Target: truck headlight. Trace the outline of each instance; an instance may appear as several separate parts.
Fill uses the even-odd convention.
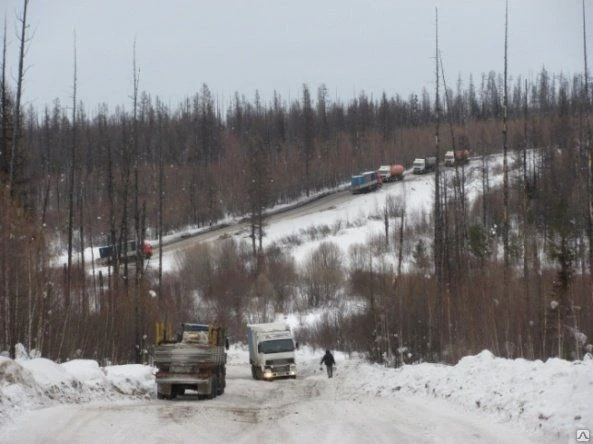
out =
[[[265,369],[264,374],[263,372],[263,377],[266,378],[271,378],[273,377],[273,373],[271,369]]]

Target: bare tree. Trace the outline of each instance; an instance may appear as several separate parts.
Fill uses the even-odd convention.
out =
[[[437,303],[440,307],[443,299],[444,287],[444,278],[443,274],[444,268],[444,250],[443,246],[444,224],[442,211],[441,194],[440,155],[440,123],[441,115],[439,83],[439,51],[438,28],[438,9],[435,7],[435,75],[436,79],[435,94],[435,145],[436,167],[434,187],[435,196],[434,203],[434,217],[435,221],[434,230],[434,250],[433,254],[435,267],[435,277],[438,285],[437,296]]]
[[[9,171],[6,189],[7,194],[5,202],[9,208],[12,204],[11,197],[16,203],[20,199],[14,199],[17,193],[14,188],[15,182],[17,159],[20,150],[21,142],[21,100],[23,87],[25,47],[27,43],[27,20],[28,0],[23,0],[23,12],[19,19],[20,24],[19,51],[16,98],[14,106],[12,122],[12,136],[9,163]],[[15,358],[15,344],[18,337],[17,314],[16,307],[17,301],[15,296],[9,294],[9,284],[10,280],[8,276],[3,276],[6,278],[5,285],[8,317],[8,325],[7,329],[10,342],[10,346],[9,353],[11,358]],[[6,86],[3,73],[3,101],[2,108],[5,113],[8,109],[8,95],[6,91]],[[11,222],[8,209],[7,207],[6,215],[6,227],[10,227]],[[6,236],[10,234],[10,229],[5,229]],[[6,50],[6,42],[4,48],[4,55]],[[22,170],[18,174],[25,174]],[[25,196],[18,196],[22,199]],[[5,63],[5,54],[3,57]]]
[[[10,170],[10,165],[11,161],[8,154],[10,150],[12,134],[10,126],[11,118],[11,113],[9,99],[8,86],[6,82],[6,63],[7,41],[7,31],[6,20],[5,18],[4,27],[2,58],[2,66],[0,90],[1,111],[2,125],[2,130],[0,142],[0,175],[8,177]]]
[[[77,127],[76,121],[77,89],[77,63],[76,36],[74,33],[74,53],[73,76],[72,113],[71,143],[70,160],[68,204],[67,253],[66,285],[65,292],[65,302],[64,307],[65,311],[58,354],[58,359],[60,358],[70,318],[72,306],[72,272],[73,252],[74,210],[75,171],[77,167],[76,151],[77,147],[76,133]]]
[[[510,258],[509,233],[509,189],[508,144],[507,145],[508,133],[507,123],[508,115],[508,89],[507,85],[508,71],[508,59],[507,55],[508,49],[508,0],[505,3],[505,28],[504,51],[504,81],[503,104],[503,126],[502,130],[503,148],[503,234],[504,265],[503,274],[503,299],[508,311],[510,307],[509,300]],[[506,339],[509,340],[510,317],[510,313],[508,313],[506,325]]]
[[[136,363],[140,363],[142,358],[143,341],[142,325],[142,304],[140,300],[140,286],[144,268],[144,252],[143,248],[144,240],[144,231],[141,225],[141,209],[139,199],[139,164],[140,158],[138,136],[138,100],[139,70],[136,65],[136,42],[134,39],[133,52],[133,92],[132,99],[133,103],[132,130],[134,190],[134,206],[135,250],[135,261],[136,263],[134,293],[134,305],[135,355]]]
[[[315,148],[314,143],[314,134],[315,136],[314,127],[314,112],[312,106],[310,92],[306,84],[303,84],[303,152],[305,167],[305,187],[307,198],[310,194],[311,188],[311,179],[310,175],[311,171],[311,161],[312,163]]]
[[[588,163],[587,175],[588,177],[587,183],[588,197],[588,227],[589,253],[589,261],[590,287],[593,287],[593,139],[593,135],[591,129],[591,122],[589,116],[591,99],[589,95],[589,87],[587,55],[586,34],[586,25],[585,2],[586,1],[582,0],[583,47],[584,75],[582,98],[581,101],[584,109],[583,111],[586,121],[586,128],[584,132],[581,136],[581,145],[584,145],[587,151]]]
[[[13,193],[13,188],[15,177],[15,166],[17,153],[21,137],[21,102],[23,86],[24,72],[24,65],[25,47],[27,43],[27,15],[29,0],[23,0],[23,12],[19,19],[21,25],[20,29],[19,44],[19,51],[16,98],[15,102],[14,113],[13,132],[10,159],[10,163],[8,183],[8,189]]]
[[[248,194],[252,248],[252,256],[257,259],[257,271],[261,272],[261,265],[263,250],[263,242],[265,222],[266,216],[265,211],[270,202],[270,178],[269,161],[263,141],[257,137],[248,140],[250,150],[249,161],[249,166],[246,178],[246,187]]]

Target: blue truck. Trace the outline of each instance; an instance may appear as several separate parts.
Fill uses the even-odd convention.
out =
[[[117,257],[122,261],[132,261],[136,258],[137,250],[137,246],[136,241],[132,240],[124,243],[99,247],[99,257],[98,261],[101,263],[110,264],[113,259],[115,250]],[[144,255],[144,259],[150,259],[152,256],[153,248],[150,242],[146,241],[145,240],[140,253]]]
[[[380,180],[376,171],[367,171],[351,177],[351,182],[350,191],[354,194],[365,193],[376,190],[380,185]]]

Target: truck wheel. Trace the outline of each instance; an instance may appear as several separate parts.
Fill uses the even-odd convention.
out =
[[[257,376],[257,369],[256,367],[252,365],[251,367],[251,371],[253,379],[257,380],[258,379]]]
[[[216,397],[218,390],[218,377],[216,376],[212,378],[210,386],[210,392],[207,396],[208,399],[213,399]]]
[[[157,399],[165,399],[165,395],[159,392],[157,392]]]
[[[225,387],[225,377],[226,376],[222,375],[219,377],[218,384],[218,388],[217,395],[221,395],[224,393]]]

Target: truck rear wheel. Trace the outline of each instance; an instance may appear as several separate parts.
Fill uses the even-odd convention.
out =
[[[208,399],[213,399],[217,396],[219,388],[218,379],[217,375],[211,378],[210,387],[210,392],[207,396]]]
[[[217,395],[221,395],[224,393],[225,387],[225,376],[224,374],[220,374],[218,380],[218,388]]]

